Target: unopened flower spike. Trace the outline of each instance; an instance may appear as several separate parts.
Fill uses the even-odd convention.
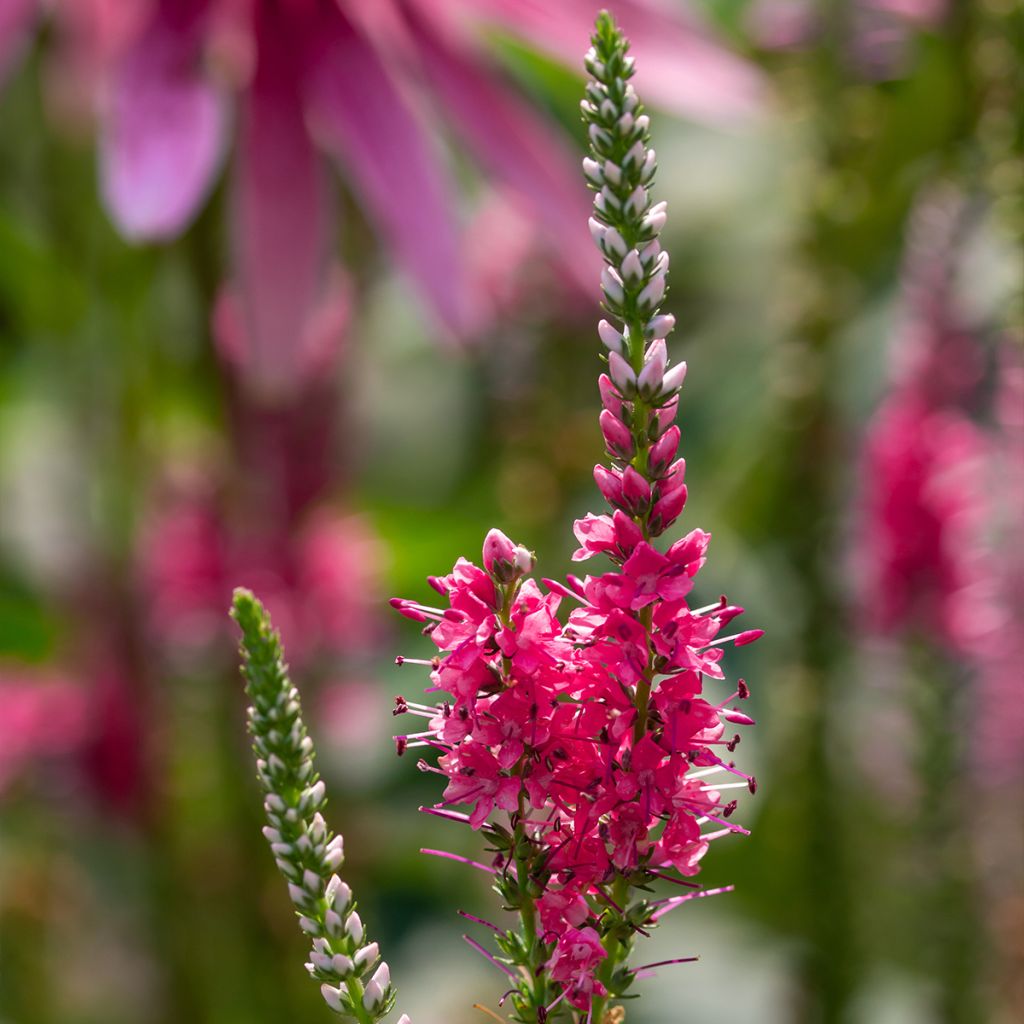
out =
[[[246,589],[234,591],[232,615],[241,630],[242,672],[251,704],[248,717],[268,824],[263,831],[286,885],[302,929],[311,939],[310,960],[305,967],[320,984],[325,1003],[346,1021],[375,1024],[393,1009],[395,997],[387,964],[381,961],[376,942],[369,941],[350,887],[337,875],[343,863],[343,837],[330,831],[322,814],[326,802],[325,785],[315,771],[313,743],[303,722],[299,694],[289,680],[281,642],[263,605]],[[411,1024],[404,1014],[396,1024]]]
[[[398,659],[429,670],[429,702],[398,698],[396,714],[421,723],[396,738],[398,751],[441,752],[435,764],[420,759],[419,768],[444,777],[443,798],[424,812],[486,834],[487,863],[440,850],[423,850],[489,872],[503,908],[518,914],[518,928],[462,914],[488,930],[491,948],[466,935],[467,943],[503,973],[513,1020],[525,1024],[607,1024],[624,1019],[619,1001],[652,968],[690,962],[685,956],[632,969],[627,963],[635,940],[684,903],[731,888],[702,889],[691,880],[712,841],[747,833],[732,817],[742,790],[756,791],[756,781],[731,760],[743,727],[754,721],[734,704],[750,695],[745,680],[705,698],[704,683],[723,680],[723,647],[756,641],[759,629],[718,634],[743,611],[724,597],[706,606],[690,607],[688,596],[708,551],[709,535],[696,528],[661,550],[654,542],[682,515],[687,495],[675,416],[687,364],[671,365],[666,341],[675,321],[659,309],[667,293],[668,256],[658,243],[667,210],[649,194],[656,170],[647,116],[630,82],[634,70],[626,41],[607,14],[600,15],[585,63],[590,77],[582,109],[592,147],[582,171],[595,196],[590,231],[606,262],[601,280],[607,317],[597,327],[609,370],[598,381],[608,463],[594,468],[595,481],[610,510],[575,522],[576,562],[607,555],[614,571],[562,581],[531,579],[534,556],[495,529],[484,539],[481,566],[460,558],[449,575],[428,580],[441,599],[439,607],[398,599],[394,607],[420,625],[439,651],[430,659]],[[656,889],[666,880],[685,887],[660,898]]]

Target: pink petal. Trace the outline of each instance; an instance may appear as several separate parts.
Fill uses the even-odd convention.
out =
[[[765,88],[761,75],[748,63],[728,51],[697,23],[693,13],[659,0],[619,0],[613,6],[616,19],[632,43],[631,52],[638,58],[637,89],[646,100],[686,116],[713,123],[752,116],[763,103]],[[499,25],[577,69],[581,64],[581,42],[589,39],[597,12],[608,4],[591,0],[465,0],[418,0],[420,7],[436,13],[443,10],[447,19],[455,15]]]
[[[268,17],[261,26],[260,61],[255,79],[243,102],[235,183],[234,258],[245,347],[245,368],[251,383],[262,391],[288,392],[295,388],[306,360],[306,333],[326,289],[329,253],[332,240],[332,214],[322,158],[315,151],[306,129],[301,93],[301,48],[287,35],[287,25]],[[327,342],[336,345],[341,339],[340,332]]]
[[[525,199],[539,225],[558,245],[558,251],[569,269],[584,288],[591,289],[600,272],[601,262],[586,227],[590,204],[587,192],[580,188],[579,160],[559,133],[471,56],[442,41],[427,19],[419,19],[417,37],[421,64],[451,120],[488,171]]]
[[[26,41],[39,7],[39,0],[0,0],[0,81],[2,79]]]
[[[398,256],[430,302],[441,323],[457,335],[472,321],[455,225],[455,209],[436,158],[414,110],[375,50],[339,15],[331,19],[326,49],[317,65],[310,98],[311,111],[327,145],[336,153],[354,186]]]
[[[199,14],[170,17],[162,7],[149,27],[123,58],[111,81],[103,119],[100,147],[100,174],[104,200],[119,231],[132,241],[172,238],[187,226],[212,184],[222,152],[224,116],[222,97],[203,77],[199,66],[202,26]]]

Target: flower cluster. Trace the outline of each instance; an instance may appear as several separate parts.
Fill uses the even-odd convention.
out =
[[[606,554],[613,570],[564,582],[531,580],[534,556],[494,529],[485,538],[481,568],[461,558],[449,575],[429,581],[443,599],[441,608],[396,598],[394,607],[422,624],[440,653],[428,662],[432,691],[448,695],[434,705],[398,698],[395,713],[423,717],[427,728],[396,737],[399,753],[416,746],[441,751],[436,765],[421,759],[420,767],[445,778],[444,801],[426,811],[483,830],[497,856],[489,869],[505,905],[518,911],[523,925],[517,933],[493,926],[501,956],[494,960],[515,979],[511,999],[520,1022],[552,1021],[561,1013],[601,1023],[608,1000],[622,995],[637,973],[624,965],[636,933],[643,933],[670,909],[704,892],[688,881],[714,839],[746,830],[729,820],[737,804],[729,792],[756,787],[728,758],[740,739],[729,727],[753,722],[732,703],[749,695],[742,679],[731,694],[713,700],[703,694],[704,679],[722,680],[722,645],[755,641],[761,631],[719,635],[742,610],[724,600],[692,609],[687,599],[707,551],[709,535],[695,529],[662,551],[653,543],[681,514],[686,498],[679,428],[673,425],[686,363],[669,368],[666,340],[674,318],[659,313],[669,260],[658,244],[666,206],[652,205],[649,190],[657,164],[648,143],[649,121],[629,81],[634,69],[625,41],[608,16],[601,15],[586,63],[591,79],[582,108],[592,146],[583,172],[596,193],[591,231],[607,263],[602,280],[608,319],[598,328],[608,354],[608,373],[600,376],[601,426],[611,464],[595,468],[595,479],[611,510],[576,522],[577,561]],[[649,885],[669,877],[694,891],[658,901],[646,898]],[[563,601],[572,606],[563,623],[558,616]]]
[[[321,813],[325,805],[325,785],[315,772],[313,745],[303,722],[298,693],[288,679],[279,637],[262,605],[246,590],[235,591],[232,615],[242,631],[243,674],[250,699],[249,728],[253,738],[268,825],[263,829],[278,868],[288,882],[288,891],[299,918],[300,927],[313,941],[307,970],[320,982],[325,1003],[348,1020],[368,1024],[381,1020],[392,1008],[395,1000],[388,965],[381,961],[377,943],[368,941],[351,889],[336,873],[343,863],[343,838],[330,831]],[[404,1014],[397,1024],[411,1024]]]

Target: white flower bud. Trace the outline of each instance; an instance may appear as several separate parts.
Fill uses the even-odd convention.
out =
[[[358,944],[362,941],[364,933],[364,929],[358,912],[353,912],[348,917],[345,924],[345,932],[353,942]]]
[[[602,342],[610,351],[622,354],[623,350],[623,335],[617,330],[606,320],[604,319],[599,321],[598,328],[599,335]]]
[[[603,167],[603,175],[605,180],[616,186],[621,183],[622,173],[620,167],[610,160],[606,160]]]
[[[365,989],[363,1000],[364,1008],[371,1012],[384,1001],[387,992],[391,985],[389,968],[385,961],[378,967]]]
[[[670,369],[665,375],[662,382],[662,392],[667,394],[678,390],[681,386],[685,378],[687,370],[687,363],[682,361]]]
[[[623,162],[624,166],[639,165],[644,162],[646,150],[642,140],[637,140],[624,157]]]
[[[299,925],[301,930],[313,936],[318,935],[320,931],[320,927],[317,921],[306,916],[299,917]]]
[[[601,276],[601,283],[604,291],[609,300],[615,304],[621,304],[625,297],[622,280],[614,269],[607,266],[603,268]]]
[[[343,989],[334,987],[326,983],[321,986],[322,996],[329,1007],[336,1012],[341,1013],[345,1012],[346,1008],[342,1000]]]
[[[647,324],[645,328],[645,336],[649,339],[665,338],[673,329],[675,325],[675,317],[670,314],[664,314],[652,318]]]
[[[627,251],[627,246],[619,231],[613,227],[608,227],[605,233],[603,247],[605,252],[619,259],[623,258]]]
[[[624,281],[633,284],[637,283],[644,277],[644,269],[640,259],[639,252],[635,249],[631,249],[623,260],[621,266],[621,275]]]
[[[583,173],[586,179],[596,185],[603,185],[603,179],[600,166],[596,161],[589,157],[585,157],[582,162]]]
[[[379,947],[377,943],[373,942],[360,949],[355,955],[354,960],[355,966],[361,969],[377,960],[379,956]]]
[[[351,958],[343,954],[334,954],[331,958],[331,968],[339,977],[346,978],[353,972],[354,966]]]
[[[648,199],[648,195],[646,189],[642,186],[638,186],[631,194],[624,205],[624,212],[627,216],[634,217],[639,217],[647,207]]]
[[[620,135],[625,136],[629,134],[634,129],[634,118],[631,112],[626,112],[618,119],[617,127]]]
[[[612,380],[619,392],[625,396],[635,388],[636,382],[636,376],[633,370],[623,356],[616,352],[611,352],[609,356],[609,372]]]
[[[607,229],[607,227],[595,218],[592,217],[588,219],[588,226],[592,237],[594,241],[599,247],[602,245]]]

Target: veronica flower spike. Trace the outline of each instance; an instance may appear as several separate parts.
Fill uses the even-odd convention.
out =
[[[518,918],[516,927],[463,915],[487,929],[491,949],[467,935],[467,942],[502,971],[506,1006],[519,1024],[610,1024],[624,1020],[618,1000],[653,967],[683,964],[692,956],[630,968],[631,947],[667,913],[695,897],[717,894],[690,880],[712,842],[747,832],[732,820],[737,792],[757,786],[730,758],[741,738],[731,727],[754,724],[738,706],[751,692],[743,680],[723,686],[723,646],[756,641],[760,630],[718,633],[744,610],[724,599],[693,609],[686,600],[706,556],[710,535],[696,528],[666,546],[657,540],[682,514],[687,495],[675,416],[687,364],[671,364],[666,340],[675,322],[659,310],[667,291],[668,256],[658,243],[667,209],[651,197],[657,159],[649,144],[649,119],[630,82],[634,72],[626,41],[608,14],[601,14],[585,61],[590,77],[582,107],[592,149],[582,168],[595,197],[591,233],[606,263],[601,279],[607,315],[597,330],[607,354],[607,371],[598,379],[608,463],[595,468],[595,481],[609,508],[576,522],[577,562],[601,555],[611,561],[610,571],[537,584],[532,553],[494,529],[484,539],[481,567],[461,558],[448,575],[428,580],[441,599],[438,606],[395,598],[395,609],[420,624],[438,650],[431,659],[397,659],[429,670],[428,703],[398,697],[394,714],[421,723],[396,738],[398,753],[421,748],[420,769],[442,776],[445,791],[428,813],[483,833],[490,855],[486,863],[430,849],[490,875],[503,908]],[[677,885],[667,896],[656,895],[667,880]],[[724,691],[705,696],[705,681]]]
[[[238,589],[234,595],[232,615],[241,630],[242,672],[250,699],[249,722],[268,824],[263,830],[278,868],[283,875],[302,930],[312,942],[307,971],[320,983],[324,1002],[345,1021],[374,1024],[391,1012],[395,1001],[388,965],[380,960],[378,946],[368,938],[351,889],[337,874],[343,863],[343,837],[330,831],[322,814],[326,802],[325,785],[315,772],[313,743],[304,726],[298,692],[289,681],[280,641],[264,608],[249,591]],[[396,1024],[411,1024],[406,1014]]]

